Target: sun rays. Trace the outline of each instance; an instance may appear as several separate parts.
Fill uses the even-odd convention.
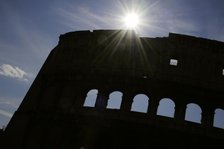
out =
[[[140,19],[138,14],[136,13],[130,13],[126,14],[126,15],[123,20],[123,21],[125,25],[128,29],[136,29],[138,26],[140,22]]]

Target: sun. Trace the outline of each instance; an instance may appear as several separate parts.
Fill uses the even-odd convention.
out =
[[[126,14],[123,20],[124,22],[125,27],[129,29],[136,29],[138,26],[140,22],[139,15],[136,13],[129,13],[127,14]]]

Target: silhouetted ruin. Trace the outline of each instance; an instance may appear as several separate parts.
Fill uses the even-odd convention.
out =
[[[167,37],[150,38],[146,37],[139,37],[134,31],[118,30],[95,30],[91,31],[79,31],[67,33],[61,36],[58,44],[51,52],[21,104],[9,123],[4,132],[0,132],[1,143],[3,148],[16,149],[121,149],[139,149],[160,148],[164,147],[181,149],[204,148],[223,148],[224,134],[224,126],[219,128],[214,125],[217,110],[224,110],[224,43],[217,41],[172,33]],[[192,106],[197,108],[199,112],[194,114],[199,119],[193,120],[188,119],[189,111]],[[163,112],[163,107],[170,108],[170,113]]]

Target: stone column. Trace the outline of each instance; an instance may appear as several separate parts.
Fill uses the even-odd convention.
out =
[[[151,119],[153,120],[156,119],[158,106],[159,106],[159,102],[161,98],[160,97],[155,95],[151,95],[150,97],[149,95],[149,103],[147,115],[148,114],[150,118]]]
[[[177,123],[182,124],[183,124],[185,120],[186,108],[186,103],[185,102],[181,102],[180,103],[181,99],[178,100],[177,98],[178,101],[175,102],[175,108],[174,119]]]
[[[203,106],[202,109],[201,126],[202,125],[204,127],[209,128],[213,127],[214,117],[215,112],[213,111],[216,110],[212,107],[207,106]]]
[[[121,106],[121,109],[120,110],[124,112],[128,112],[131,111],[131,107],[133,102],[134,94],[133,93],[129,91],[125,91],[123,94]]]
[[[101,109],[105,109],[107,106],[108,101],[109,97],[109,95],[108,91],[103,90],[99,90],[98,93],[98,95],[96,101],[95,107]]]

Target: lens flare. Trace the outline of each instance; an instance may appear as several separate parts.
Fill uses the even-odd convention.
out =
[[[138,26],[140,22],[139,17],[139,15],[135,13],[128,13],[130,14],[126,14],[126,16],[124,18],[124,22],[125,26],[129,29],[136,29]]]

